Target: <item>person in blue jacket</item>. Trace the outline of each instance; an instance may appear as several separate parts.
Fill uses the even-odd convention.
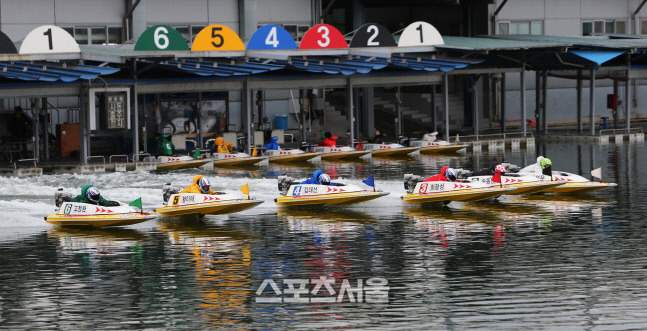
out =
[[[318,184],[322,185],[339,186],[343,186],[343,184],[339,183],[334,183],[330,181],[330,176],[326,174],[321,170],[317,170],[312,174],[314,175],[310,178],[301,182],[300,184]]]
[[[280,148],[278,142],[278,136],[273,136],[269,142],[265,145],[265,150],[279,150]]]

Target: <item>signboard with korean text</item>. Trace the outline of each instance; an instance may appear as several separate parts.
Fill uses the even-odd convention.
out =
[[[110,93],[106,93],[105,98],[105,129],[126,129],[126,113],[127,105],[126,107],[127,97],[125,92],[114,92]]]

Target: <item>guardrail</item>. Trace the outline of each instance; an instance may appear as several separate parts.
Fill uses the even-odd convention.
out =
[[[93,159],[97,159],[101,158],[102,160],[102,162],[105,166],[105,157],[103,156],[90,156],[86,157],[86,163],[89,160]]]
[[[626,128],[620,129],[601,129],[598,134],[601,136],[604,135],[628,134],[633,133],[643,133],[643,131],[642,127],[639,127],[635,128],[630,128],[628,131]]]
[[[527,132],[524,137],[523,132],[515,132],[511,133],[492,134],[476,135],[469,135],[463,136],[459,135],[455,136],[449,136],[449,142],[454,142],[458,136],[458,142],[463,142],[487,140],[504,139],[527,138],[533,138],[532,132]]]
[[[151,157],[151,154],[149,153],[136,153],[138,154],[133,154],[133,162],[139,162],[140,160],[140,156],[146,156]]]
[[[38,159],[36,158],[31,158],[29,159],[20,159],[15,162],[13,162],[14,166],[14,170],[17,169],[17,163],[20,162],[33,161],[34,163],[34,168],[38,167],[37,166],[37,163]]]
[[[127,164],[128,162],[128,155],[124,154],[122,155],[110,155],[109,160],[109,164],[112,164],[112,161],[113,157],[124,157],[126,161]]]

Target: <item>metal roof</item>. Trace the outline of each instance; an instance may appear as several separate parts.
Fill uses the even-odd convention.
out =
[[[55,81],[70,82],[75,81],[80,79],[89,80],[96,78],[101,75],[108,75],[119,71],[121,69],[115,68],[90,66],[86,65],[77,65],[71,66],[63,65],[59,65],[51,63],[39,64],[34,64],[27,62],[0,62],[0,76],[7,78],[34,81],[57,82]]]
[[[460,37],[451,37],[443,37],[444,45],[436,45],[435,47],[439,49],[464,50],[471,51],[509,50],[532,49],[549,48],[569,46],[568,43],[558,41],[526,40],[521,39],[517,40],[507,40],[504,38],[488,38]]]
[[[647,44],[644,39],[609,39],[605,36],[589,37],[567,37],[559,36],[537,35],[494,35],[487,37],[498,40],[504,40],[512,42],[522,42],[557,43],[570,47],[603,48],[630,49],[643,49],[647,48]]]

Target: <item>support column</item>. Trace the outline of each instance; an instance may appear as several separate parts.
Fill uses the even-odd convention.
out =
[[[139,154],[139,131],[138,108],[138,96],[137,73],[137,61],[133,61],[133,74],[134,82],[132,90],[133,92],[133,107],[132,124],[133,146],[133,154],[135,155]],[[139,158],[134,157],[135,160]]]
[[[616,109],[611,109],[612,113],[613,123],[613,128],[616,129],[618,128],[618,117],[619,119],[618,110],[618,104],[616,104]],[[619,92],[619,85],[618,81],[614,79],[613,82],[613,93],[618,99],[619,100],[620,99]]]
[[[630,63],[628,59],[627,61],[627,67],[625,87],[625,96],[624,100],[625,110],[625,127],[627,131],[627,133],[629,133],[630,127],[630,119],[632,103],[630,99],[630,91],[631,79],[629,79],[630,75]],[[629,58],[629,56],[627,53],[627,58]]]
[[[479,134],[479,117],[478,86],[477,88],[478,80],[478,76],[475,77],[477,78],[473,80],[472,92],[473,117],[473,124],[475,136]]]
[[[41,114],[43,119],[41,128],[43,132],[43,152],[42,159],[47,161],[50,157],[49,154],[49,130],[48,121],[47,102],[47,98],[41,98]]]
[[[577,103],[577,129],[579,134],[583,131],[582,112],[582,69],[578,69],[577,72],[577,84],[576,88],[577,96],[576,95]]]
[[[201,149],[203,149],[204,145],[203,139],[202,126],[202,94],[200,91],[198,94],[196,109],[195,111],[197,112],[196,117],[196,125],[197,147]]]
[[[305,121],[306,123],[305,108],[305,90],[303,89],[299,89],[299,96],[300,116],[301,120],[300,121],[301,140],[302,144],[306,142],[306,128]]]
[[[239,12],[239,32],[238,34],[244,42],[249,40],[253,33],[257,30],[258,26],[257,7],[257,0],[238,0]]]
[[[542,76],[542,120],[543,134],[547,134],[547,126],[548,128],[547,121],[547,71],[544,70]]]
[[[537,70],[535,72],[535,115],[534,115],[536,123],[535,131],[537,135],[539,135],[542,122],[541,111],[542,107],[541,96],[542,98],[541,91],[541,79],[542,77]]]
[[[33,150],[33,158],[39,161],[40,159],[40,141],[39,137],[40,117],[39,115],[40,113],[38,105],[38,98],[30,98],[31,111],[33,124],[32,127],[32,144]]]
[[[500,104],[501,110],[500,108],[501,114],[501,123],[502,133],[504,133],[505,134],[507,129],[506,126],[507,119],[506,118],[506,101],[505,103],[506,97],[506,74],[502,72],[501,81]]]
[[[444,73],[446,74],[443,74],[443,98],[445,114],[445,140],[449,142],[449,136],[450,132],[449,125],[449,103],[448,82],[448,74]]]
[[[431,106],[431,128],[432,133],[437,131],[436,112],[436,102],[435,85],[431,85],[431,96],[430,100]]]
[[[526,112],[526,97],[525,70],[525,63],[522,63],[522,70],[520,74],[520,93],[521,105],[520,109],[521,113],[521,117],[522,137],[526,137],[527,133]]]
[[[353,103],[354,99],[353,92],[352,78],[349,76],[347,79],[347,93],[346,106],[348,114],[349,124],[349,137],[348,146],[354,147],[355,134],[354,129],[354,107]]]
[[[590,134],[591,136],[595,135],[595,118],[594,120],[595,112],[595,69],[590,69],[590,105],[589,110],[590,124]]]
[[[402,132],[403,132],[402,121],[402,107],[401,92],[401,88],[399,85],[396,89],[396,106],[396,135],[398,138],[403,135]]]
[[[362,115],[361,117],[362,127],[362,131],[364,135],[370,137],[373,133],[375,129],[374,99],[374,87],[367,87],[363,89]]]
[[[79,155],[80,159],[80,163],[84,165],[87,164],[87,158],[89,155],[90,146],[89,137],[89,126],[88,119],[89,115],[88,104],[88,89],[87,82],[83,81],[81,84],[79,99],[80,101],[79,113],[80,133],[80,151]]]
[[[253,138],[252,115],[252,107],[250,91],[249,84],[249,78],[247,77],[244,83],[243,96],[242,100],[244,103],[245,123],[245,130],[247,134],[247,148],[246,153],[252,153],[253,147],[258,142],[252,142]]]

